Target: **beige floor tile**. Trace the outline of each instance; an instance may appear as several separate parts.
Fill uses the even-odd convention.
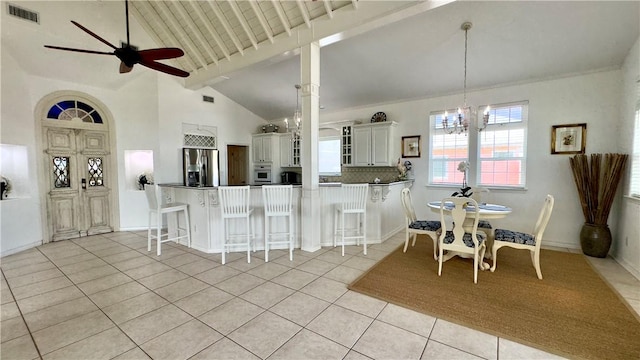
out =
[[[110,275],[117,273],[119,273],[119,270],[110,265],[105,265],[103,266],[95,267],[81,271],[69,274],[66,274],[69,279],[76,284],[78,284],[97,279]]]
[[[120,328],[132,339],[139,345],[144,343],[152,339],[193,319],[190,315],[171,304],[165,306],[135,318],[120,325]]]
[[[369,360],[372,359],[356,351],[352,350],[351,349],[343,359],[344,360]]]
[[[5,264],[3,261],[2,268],[5,277],[8,279],[33,273],[55,268],[54,264],[43,257],[43,260],[39,262],[31,262],[31,260],[22,260],[26,262],[22,265],[22,261],[9,264]]]
[[[123,273],[118,272],[113,274],[90,281],[85,282],[77,285],[85,294],[89,295],[109,289],[132,281],[132,279]]]
[[[224,266],[232,268],[237,270],[241,272],[245,272],[252,269],[265,263],[264,260],[253,255],[257,253],[251,253],[251,262],[247,262],[246,252],[238,252],[234,253],[226,254],[226,263]],[[230,257],[230,254],[236,255],[234,257]]]
[[[306,256],[300,251],[294,250],[293,260],[289,260],[288,256],[279,257],[275,259],[270,259],[269,263],[270,262],[278,263],[279,264],[293,268],[294,268],[310,260],[313,257]]]
[[[16,267],[20,267],[38,262],[49,261],[37,248],[32,248],[20,252],[0,258],[0,266],[5,270],[11,268],[10,264]]]
[[[235,298],[199,316],[198,319],[210,326],[212,328],[224,335],[226,335],[237,329],[263,312],[263,309],[239,298]]]
[[[99,309],[86,297],[81,297],[76,299],[41,309],[24,315],[24,318],[31,332],[34,332],[45,328],[91,312]]]
[[[266,358],[296,334],[301,328],[300,326],[269,312],[266,312],[258,316],[227,336],[232,340],[258,356],[262,358]]]
[[[270,263],[265,263],[252,269],[247,271],[247,273],[264,279],[269,280],[289,270],[289,267],[272,262],[268,262]]]
[[[172,269],[136,280],[146,287],[152,290],[157,289],[184,279],[188,277],[187,275],[178,271],[174,269]]]
[[[210,270],[201,273],[194,276],[194,277],[207,283],[211,285],[214,285],[241,273],[241,272],[230,267],[225,265],[226,266],[220,266]]]
[[[223,338],[194,356],[189,360],[232,360],[236,359],[249,360],[258,360],[260,359],[250,352],[227,338]]]
[[[178,270],[192,276],[212,269],[221,265],[213,261],[206,259],[201,258],[200,260],[196,261],[177,267],[177,271]]]
[[[0,342],[4,343],[5,342],[28,334],[29,332],[25,323],[22,317],[16,317],[0,322]]]
[[[150,291],[145,287],[134,281],[126,283],[89,295],[89,297],[99,308],[103,308],[137,296]]]
[[[310,331],[303,329],[268,358],[271,360],[288,360],[311,359],[316,359],[320,360],[327,359],[342,359],[347,353],[349,349],[339,344]]]
[[[121,271],[124,271],[136,268],[156,262],[156,261],[146,256],[140,254],[136,252],[139,255],[119,262],[111,263],[114,267]]]
[[[155,290],[154,291],[158,294],[169,301],[174,302],[183,298],[190,295],[200,291],[211,286],[206,283],[197,279],[190,277],[187,278]]]
[[[102,258],[112,255],[124,252],[130,251],[131,249],[125,246],[118,244],[116,244],[116,245],[101,249],[97,250],[91,251],[93,254]]]
[[[197,320],[192,320],[149,341],[141,345],[141,348],[155,360],[176,360],[187,359],[206,348],[213,343],[221,339],[222,335],[201,322]]]
[[[520,359],[537,360],[556,360],[565,359],[565,358],[557,355],[514,342],[503,338],[498,338],[498,348],[499,358],[502,360],[516,360]]]
[[[177,301],[174,304],[191,315],[194,316],[198,316],[232,299],[235,296],[214,287],[209,287]]]
[[[378,261],[387,256],[389,253],[388,251],[384,251],[373,249],[368,249],[367,255],[362,254],[360,255],[356,255],[358,256],[376,261]]]
[[[427,338],[418,335],[385,323],[375,320],[353,347],[353,349],[367,356],[377,359],[389,359],[393,358],[400,359],[416,359],[420,357],[427,343]]]
[[[33,333],[33,337],[40,351],[43,355],[64,347],[113,327],[115,325],[100,311],[96,311],[72,319],[67,321],[41,330]]]
[[[389,303],[379,315],[378,314],[377,320],[382,321],[425,337],[429,337],[436,322],[436,318]]]
[[[149,291],[142,294],[107,307],[103,308],[104,313],[116,324],[120,324],[169,304],[166,300],[152,292]]]
[[[59,277],[43,281],[18,288],[12,289],[13,295],[16,300],[25,299],[25,298],[41,294],[67,287],[74,284],[65,276]]]
[[[281,301],[293,293],[295,291],[286,287],[270,282],[266,282],[241,295],[240,297],[248,301],[265,309],[269,308]]]
[[[14,318],[20,316],[20,312],[16,303],[17,302],[9,302],[0,306],[0,321],[2,321]]]
[[[89,253],[84,253],[82,254],[65,258],[53,260],[53,262],[56,266],[61,267],[73,264],[90,260],[99,258],[93,254]]]
[[[327,262],[338,265],[343,263],[350,259],[353,255],[349,255],[346,250],[345,252],[345,256],[341,256],[341,250],[340,252],[336,251],[328,251],[316,257],[317,260],[321,260]]]
[[[217,284],[216,283],[216,287],[234,295],[240,295],[264,283],[266,281],[260,277],[254,276],[246,273],[242,273]]]
[[[323,275],[337,266],[337,264],[331,263],[314,258],[304,263],[296,268],[299,270],[305,271],[319,276]]]
[[[350,348],[352,347],[373,321],[373,319],[343,308],[338,306],[332,305],[323,312],[305,327],[308,329]]]
[[[298,290],[307,285],[319,277],[317,275],[295,269],[290,269],[290,270],[270,280],[271,281],[295,290]]]
[[[377,317],[381,312],[387,303],[383,301],[352,291],[348,291],[340,297],[335,303],[335,304],[346,308],[372,318]]]
[[[199,256],[194,254],[189,253],[185,253],[165,260],[162,260],[163,263],[169,266],[174,268],[187,264],[199,261],[203,259]]]
[[[5,305],[3,304],[14,302],[16,301],[11,291],[5,281],[2,281],[2,285],[0,287],[0,304]]]
[[[158,261],[164,261],[177,256],[187,253],[181,249],[180,249],[166,245],[162,245],[161,250],[161,255],[159,256],[156,255],[156,244],[152,242],[152,249],[149,253],[145,248],[138,251]]]
[[[343,283],[348,284],[352,282],[364,273],[362,270],[356,269],[349,267],[340,265],[325,274],[324,277],[338,281]]]
[[[79,298],[84,297],[84,295],[77,287],[72,285],[42,294],[18,300],[17,302],[23,314],[27,314],[44,308],[62,303]]]
[[[137,346],[119,329],[114,327],[89,337],[52,352],[43,356],[43,360],[50,360],[59,359],[63,360],[72,359],[81,359],[90,357],[93,360],[103,359],[107,360],[126,352]]]
[[[19,360],[23,360],[39,359],[39,355],[34,343],[30,335],[24,335],[2,343],[1,346],[1,354],[3,359]]]
[[[75,262],[71,264],[60,266],[61,271],[68,275],[86,271],[87,270],[103,267],[108,265],[105,261],[99,258],[92,255],[90,259],[83,261]]]
[[[304,287],[299,291],[319,298],[326,301],[331,302],[335,301],[347,291],[347,289],[344,283],[341,283],[334,280],[323,278],[319,278]]]
[[[297,292],[296,292],[271,308],[270,311],[301,326],[305,326],[315,318],[330,305],[330,303],[312,296]]]
[[[146,360],[151,359],[145,352],[138,347],[136,347],[124,353],[113,358],[112,360]]]
[[[483,358],[458,349],[449,346],[438,342],[433,340],[429,340],[421,358],[421,360],[439,359],[449,359],[472,360],[479,360]]]
[[[144,265],[134,268],[126,270],[121,270],[133,279],[138,280],[152,275],[171,270],[171,267],[161,263],[154,260],[154,261],[148,264]]]
[[[138,258],[145,257],[145,256],[134,250],[128,250],[126,251],[102,257],[102,259],[106,262],[110,264],[119,263],[124,261]]]
[[[497,337],[487,334],[439,319],[438,319],[431,334],[430,338],[436,341],[487,359],[497,359]]]
[[[365,271],[372,267],[372,266],[376,264],[377,261],[372,259],[365,258],[363,257],[355,256],[344,262],[342,265],[345,266]]]

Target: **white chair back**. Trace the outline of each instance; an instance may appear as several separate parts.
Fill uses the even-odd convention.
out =
[[[145,194],[147,199],[149,210],[159,210],[161,203],[161,189],[155,184],[145,184]]]
[[[471,189],[472,193],[471,198],[475,200],[478,203],[487,203],[491,201],[489,201],[490,189],[483,187],[472,187]]]
[[[412,204],[411,193],[409,188],[404,188],[401,192],[401,199],[407,222],[409,224],[417,220],[414,209]]]
[[[369,185],[365,183],[363,184],[342,184],[341,189],[342,210],[347,213],[350,212],[362,212],[366,211],[366,204],[369,186]]]
[[[228,218],[247,216],[250,210],[250,186],[218,186],[218,191],[222,216]]]
[[[450,197],[442,200],[440,208],[441,220],[442,237],[444,237],[447,231],[447,217],[451,219],[453,224],[455,224],[451,230],[454,236],[454,242],[446,246],[449,250],[453,248],[463,252],[469,252],[469,248],[464,244],[463,239],[465,232],[471,233],[471,238],[475,246],[478,247],[478,241],[476,236],[479,219],[479,210],[477,202],[473,198],[459,197]],[[471,229],[463,227],[465,220],[469,212],[474,213],[473,222]],[[473,211],[466,208],[468,206],[473,206]],[[454,207],[451,209],[451,204]]]
[[[539,247],[542,241],[543,234],[550,219],[554,204],[554,198],[552,195],[548,194],[545,199],[544,204],[537,221],[535,225],[532,233],[535,237],[536,241],[536,246]]]
[[[291,213],[292,209],[292,197],[293,189],[292,185],[262,185],[262,191],[265,215],[285,215]]]

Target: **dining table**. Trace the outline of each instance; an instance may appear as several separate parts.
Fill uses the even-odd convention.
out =
[[[478,203],[478,216],[479,220],[487,220],[504,218],[512,212],[511,208],[500,204],[484,203]],[[472,232],[473,224],[475,217],[475,208],[473,205],[469,205],[465,208],[467,212],[463,226],[467,232]],[[491,255],[491,250],[493,243],[493,238],[491,233],[487,233],[486,229],[480,229],[479,227],[478,231],[482,231],[487,235],[485,257],[490,259]],[[427,204],[431,211],[440,214],[440,210],[442,201],[438,200],[439,201],[431,201]],[[467,257],[462,254],[450,252],[442,258],[444,262],[456,256]],[[445,202],[444,209],[446,212],[454,208],[453,203],[449,202],[450,203]],[[481,261],[480,268],[482,271],[490,268],[489,264]]]

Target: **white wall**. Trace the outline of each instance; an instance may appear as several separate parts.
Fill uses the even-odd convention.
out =
[[[621,197],[621,210],[618,222],[619,235],[614,240],[611,253],[623,266],[640,279],[640,201],[626,197]],[[620,152],[631,154],[633,149],[632,137],[633,133],[628,129],[633,129],[636,105],[640,99],[640,37],[628,55],[623,66],[623,90],[621,112],[617,138],[620,148]],[[626,177],[622,194],[628,194],[629,184],[630,164],[628,164]]]
[[[513,212],[508,218],[492,221],[495,226],[530,232],[534,225],[546,194],[553,194],[556,200],[552,218],[545,233],[545,245],[579,249],[579,232],[584,221],[570,168],[568,155],[550,155],[551,126],[560,124],[587,123],[587,153],[619,152],[617,140],[617,123],[620,119],[621,71],[615,70],[571,77],[472,92],[467,94],[469,104],[494,104],[525,100],[529,100],[529,110],[526,190],[493,190],[490,195],[492,201],[513,207]],[[388,119],[399,123],[397,136],[422,135],[422,153],[419,159],[411,159],[416,180],[412,190],[415,207],[419,217],[435,219],[436,215],[430,212],[424,204],[428,201],[448,196],[456,189],[427,186],[428,170],[429,126],[428,117],[430,112],[458,106],[463,97],[459,95],[449,96],[398,103],[377,105],[328,114],[321,114],[321,123],[357,119],[367,122],[375,112],[384,111]],[[610,219],[616,219],[621,204],[615,203],[609,222],[614,238],[620,237],[616,222]]]

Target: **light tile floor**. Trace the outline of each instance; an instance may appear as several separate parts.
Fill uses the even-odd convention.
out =
[[[146,232],[118,232],[74,240],[52,243],[1,258],[1,359],[335,359],[546,359],[559,357],[526,346],[409,310],[347,290],[346,285],[402,243],[404,235],[398,235],[381,244],[370,246],[367,256],[362,255],[360,247],[347,247],[345,257],[340,256],[340,249],[325,248],[313,253],[295,250],[294,261],[290,262],[285,251],[270,251],[271,262],[264,263],[264,252],[254,252],[249,265],[243,253],[231,253],[223,267],[219,254],[205,254],[176,244],[164,244],[161,258],[146,250]],[[596,269],[614,285],[636,311],[640,313],[640,282],[611,259],[590,259]]]

